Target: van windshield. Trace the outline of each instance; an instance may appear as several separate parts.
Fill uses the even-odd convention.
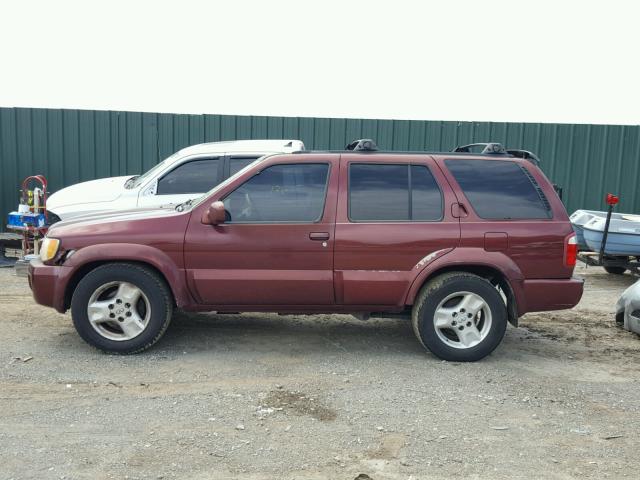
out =
[[[178,156],[178,152],[176,152],[150,169],[146,172],[141,175],[134,176],[127,180],[124,186],[127,189],[132,189],[137,187],[143,184],[147,179],[151,178],[160,171],[177,156]]]
[[[253,167],[260,162],[269,157],[269,154],[262,157],[247,165],[243,168],[204,194],[200,196],[195,198],[191,201],[187,202],[183,205],[183,209],[195,207],[199,205],[213,194],[217,190],[223,188],[230,183],[235,180],[235,178],[243,174],[247,170]]]

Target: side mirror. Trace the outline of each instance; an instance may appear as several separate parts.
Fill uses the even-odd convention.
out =
[[[224,223],[226,219],[226,213],[223,201],[215,201],[210,205],[208,209],[204,211],[201,219],[201,223],[211,225],[218,225]]]

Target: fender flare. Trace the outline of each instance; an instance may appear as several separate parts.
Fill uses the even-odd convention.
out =
[[[467,247],[458,247],[442,253],[429,262],[423,265],[412,281],[404,300],[404,305],[412,305],[418,293],[426,281],[440,270],[455,270],[457,266],[461,271],[468,267],[475,267],[488,268],[500,272],[511,289],[516,303],[517,315],[527,310],[523,289],[524,276],[515,262],[502,252],[487,252],[483,248]],[[484,260],[478,261],[478,257]],[[416,267],[420,266],[419,262]]]
[[[136,262],[150,265],[163,275],[168,286],[172,292],[177,306],[181,307],[194,303],[187,288],[184,273],[167,254],[156,248],[148,245],[121,243],[91,245],[78,249],[63,265],[72,269],[71,275],[72,279],[82,267],[94,262],[102,264],[112,262]]]

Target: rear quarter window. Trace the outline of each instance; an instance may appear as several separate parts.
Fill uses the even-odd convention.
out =
[[[452,174],[478,216],[484,219],[502,220],[513,219],[548,219],[552,217],[549,203],[540,187],[530,173],[517,163],[509,161],[489,160],[474,160],[450,159],[445,161],[446,166]]]

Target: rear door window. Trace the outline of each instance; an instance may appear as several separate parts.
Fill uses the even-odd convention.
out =
[[[443,207],[442,194],[438,186],[434,177],[426,166],[411,165],[410,171],[411,208],[410,215],[411,219],[417,221],[431,221],[442,219]]]
[[[450,159],[445,161],[446,166],[452,174],[479,217],[486,219],[502,220],[509,219],[547,219],[552,217],[549,203],[540,187],[528,171],[515,162],[492,160],[476,160]]]
[[[157,195],[184,194],[194,194],[207,192],[219,183],[219,178],[222,161],[220,158],[210,158],[206,159],[189,161],[178,166],[158,180]]]
[[[442,194],[430,170],[425,165],[391,164],[372,164],[354,163],[349,166],[349,218],[353,221],[435,221],[442,219]]]

